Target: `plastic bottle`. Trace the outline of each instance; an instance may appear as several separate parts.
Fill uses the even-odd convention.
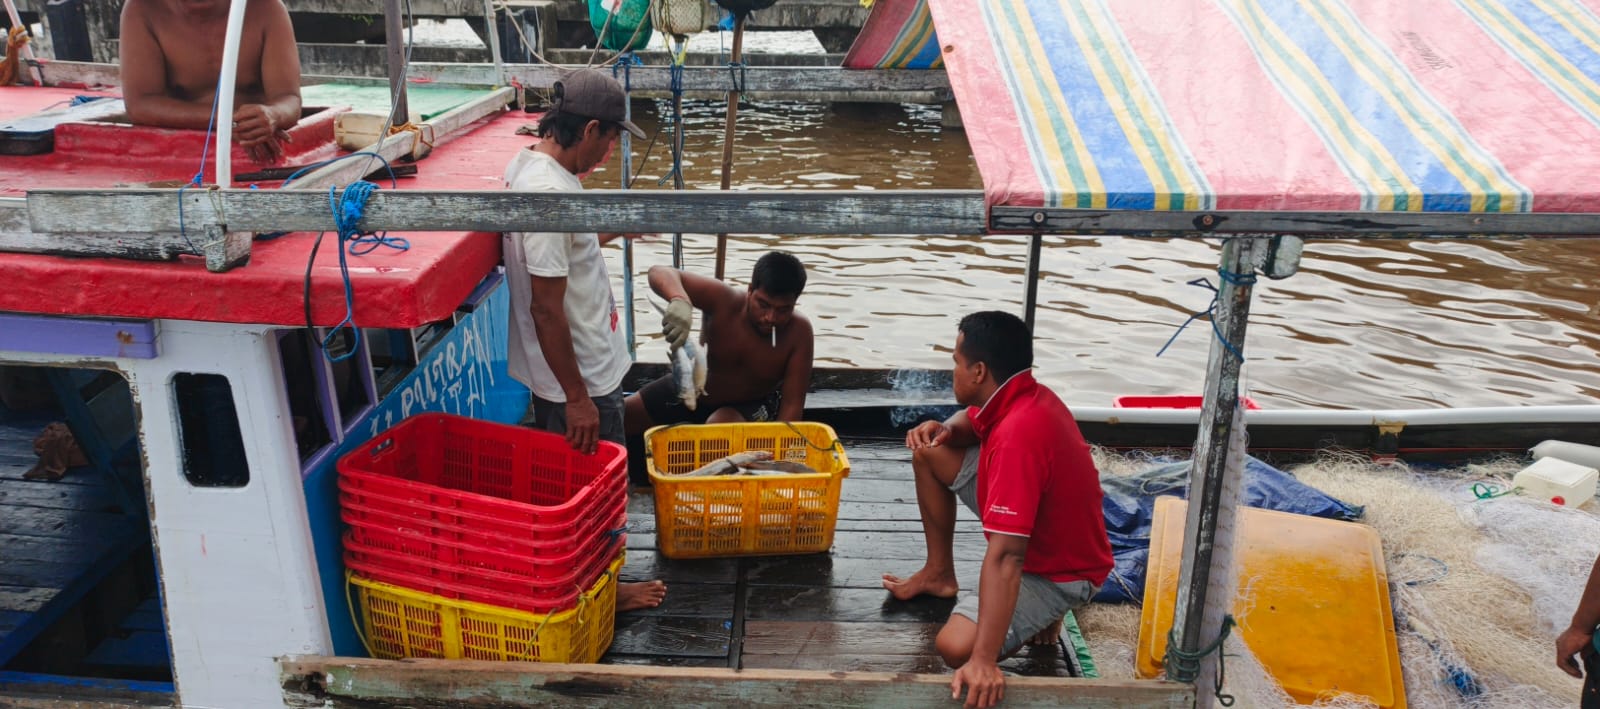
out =
[[[1551,457],[1588,467],[1600,469],[1600,447],[1555,440],[1547,440],[1540,443],[1531,449],[1532,457],[1537,460],[1547,457]]]

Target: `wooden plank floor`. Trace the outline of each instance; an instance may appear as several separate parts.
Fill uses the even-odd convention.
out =
[[[0,421],[0,666],[8,662],[67,611],[134,550],[149,541],[144,521],[123,514],[109,481],[85,467],[72,469],[60,482],[27,481],[22,476],[38,461],[31,442],[51,419],[14,416]]]
[[[663,579],[669,586],[667,601],[658,609],[618,615],[615,641],[602,662],[651,665],[936,673],[948,672],[934,650],[934,639],[955,601],[921,597],[905,603],[894,599],[880,586],[882,573],[908,574],[920,567],[926,553],[908,453],[900,441],[846,441],[853,472],[842,484],[839,518],[832,551],[823,554],[675,561],[656,553],[652,494],[647,490],[633,493],[629,503],[628,559],[621,573],[624,581]],[[959,506],[955,549],[958,577],[964,588],[975,588],[985,544],[976,516]],[[1001,665],[1006,671],[1029,676],[1074,676],[1073,666],[1059,646],[1052,648],[1028,648]]]

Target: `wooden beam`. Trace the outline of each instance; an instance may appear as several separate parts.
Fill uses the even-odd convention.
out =
[[[1372,212],[1368,211],[1323,212],[1220,210],[1210,211],[1166,211],[1104,210],[1024,207],[993,207],[988,221],[993,232],[1140,236],[1161,238],[1221,234],[1292,234],[1331,238],[1391,238],[1412,240],[1422,238],[1525,238],[1533,234],[1591,239],[1600,234],[1600,213],[1577,213]]]
[[[753,53],[745,56],[742,62],[752,67],[784,66],[840,67],[845,55],[841,53],[800,54],[796,53]],[[584,65],[588,62],[592,49],[551,48],[542,52],[542,56],[550,62],[562,65]],[[727,57],[724,53],[690,52],[685,57],[685,66],[727,66]],[[663,66],[672,63],[672,57],[668,52],[659,50],[645,50],[633,53],[647,66]]]
[[[579,707],[617,705],[635,702],[642,706],[740,706],[921,707],[950,705],[950,677],[943,675],[598,665],[576,665],[429,660],[391,661],[346,658],[290,657],[280,663],[287,706],[340,708],[493,706],[498,707]],[[1014,677],[1007,679],[1004,707],[1163,708],[1191,707],[1195,693],[1192,686],[1165,682]]]
[[[786,100],[936,103],[954,101],[945,70],[902,70],[848,69],[824,66],[750,66],[735,74],[725,64],[685,67],[682,89],[693,98],[722,97],[737,84],[743,86],[746,94],[765,100]],[[530,89],[548,89],[564,73],[583,65],[505,64],[505,77],[497,77],[491,64],[464,62],[412,62],[407,73],[414,80],[439,85],[492,86],[514,81]],[[625,79],[633,95],[641,97],[670,97],[671,67],[661,64],[628,67],[626,77],[618,70],[619,80]],[[308,73],[323,75],[356,74],[381,77],[381,64],[375,52],[358,66],[344,62],[304,64]]]
[[[835,67],[748,67],[735,72],[725,66],[685,67],[683,74],[683,88],[686,94],[720,95],[736,89],[749,94],[782,93],[796,95],[861,92],[881,93],[916,92],[940,95],[949,100],[950,86],[944,70],[898,70],[846,69]],[[524,64],[506,66],[507,76],[530,88],[546,88],[572,67],[541,64]],[[671,87],[671,67],[646,65],[629,67],[626,79],[632,91],[667,92]],[[444,83],[471,83],[452,76],[450,65],[436,64],[427,67],[435,72],[428,77]]]
[[[982,234],[984,209],[982,192],[975,190],[915,190],[893,191],[822,190],[675,191],[638,190],[524,191],[496,190],[466,191],[384,190],[372,194],[361,228],[372,231],[577,231],[826,234]],[[115,189],[111,190],[39,190],[27,194],[30,225],[35,232],[146,232],[170,235],[178,231],[178,189]],[[324,194],[292,190],[187,191],[183,196],[185,228],[191,231],[215,224],[242,231],[322,231],[334,229]],[[366,161],[350,159],[356,173]]]
[[[202,253],[197,238],[194,247],[177,235],[159,237],[154,235],[105,232],[95,233],[39,232],[32,229],[29,222],[26,200],[22,198],[2,198],[0,202],[0,251],[70,256],[105,255],[144,260],[166,260],[183,253]]]
[[[418,141],[437,143],[479,120],[500,111],[515,98],[515,90],[507,87],[455,108],[423,124],[421,135],[409,131],[387,136],[374,147],[370,146],[364,151],[378,155],[392,163],[403,157],[423,157],[431,149]],[[289,183],[287,189],[310,190],[323,190],[332,185],[346,184],[358,181],[375,169],[381,169],[381,163],[374,158],[349,157],[321,168]],[[283,229],[265,229],[264,231],[280,231]]]

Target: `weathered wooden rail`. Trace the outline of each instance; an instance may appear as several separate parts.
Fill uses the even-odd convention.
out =
[[[925,707],[951,705],[948,675],[780,670],[746,670],[614,665],[568,665],[545,663],[500,663],[442,660],[389,661],[331,657],[288,657],[280,663],[286,706],[341,709],[416,708],[475,706],[555,708],[613,706],[634,702],[642,706],[703,707],[751,706],[762,707]],[[1194,686],[1170,682],[1012,677],[1007,679],[1004,706],[1013,708],[1050,707],[1177,709],[1194,705]]]

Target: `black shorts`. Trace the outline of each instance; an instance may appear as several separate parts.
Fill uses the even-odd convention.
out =
[[[703,399],[694,411],[690,411],[678,397],[677,389],[670,374],[646,384],[637,392],[654,425],[668,425],[684,423],[703,424],[718,409],[731,406],[742,415],[746,421],[753,422],[775,421],[778,413],[779,393],[775,391],[765,399],[753,402],[735,403],[710,406]]]

